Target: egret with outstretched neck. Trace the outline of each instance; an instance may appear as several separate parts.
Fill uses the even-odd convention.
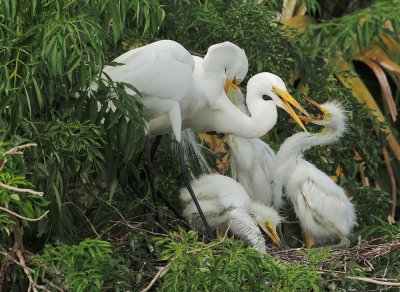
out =
[[[279,149],[277,156],[278,173],[282,179],[286,195],[293,204],[297,216],[304,231],[308,232],[312,237],[318,241],[332,240],[336,237],[340,238],[340,243],[330,246],[333,248],[345,248],[349,246],[349,242],[348,235],[356,223],[356,218],[354,208],[343,188],[339,186],[326,174],[307,161],[303,157],[303,152],[314,146],[331,144],[343,136],[346,128],[346,116],[344,111],[338,102],[327,102],[321,106],[309,99],[321,113],[321,118],[311,118],[303,117],[302,119],[324,127],[322,131],[318,133],[308,133],[304,132],[298,133],[286,139]]]

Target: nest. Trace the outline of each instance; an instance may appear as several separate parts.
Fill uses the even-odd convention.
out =
[[[335,261],[351,261],[356,262],[365,268],[365,271],[370,271],[374,269],[373,265],[370,262],[385,255],[396,249],[400,249],[400,237],[390,242],[384,243],[375,243],[383,239],[379,238],[371,241],[361,241],[355,246],[343,249],[330,250],[329,258],[322,262],[321,268],[325,268],[331,263]],[[308,266],[311,264],[306,255],[308,250],[304,248],[299,248],[283,250],[278,250],[272,247],[267,247],[267,252],[275,258],[290,263],[295,262],[302,265]]]

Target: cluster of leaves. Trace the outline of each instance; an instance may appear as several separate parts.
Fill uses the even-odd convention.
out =
[[[46,245],[41,253],[31,259],[36,266],[35,271],[36,280],[43,280],[47,279],[57,286],[70,291],[99,291],[103,288],[121,291],[130,287],[130,276],[124,260],[116,254],[112,246],[109,242],[95,239],[85,239],[77,245],[66,245],[58,242],[55,246]]]
[[[312,250],[305,252],[301,251],[298,253],[304,256],[304,261],[308,264],[290,263],[277,260],[267,254],[260,254],[252,249],[243,247],[241,243],[231,238],[210,244],[199,242],[197,234],[192,231],[186,232],[182,231],[170,233],[167,237],[157,239],[157,243],[161,248],[160,261],[168,261],[159,289],[163,291],[177,290],[182,291],[262,291],[266,289],[273,291],[302,291],[306,290],[321,291],[330,288],[335,279],[331,274],[321,274],[321,267],[325,264],[326,269],[335,270],[345,268],[349,276],[364,276],[358,264],[349,262],[342,262],[333,260],[326,264],[330,256],[330,250]],[[365,289],[366,285],[351,279],[343,279],[335,288],[358,289]]]
[[[262,256],[252,248],[243,248],[242,243],[235,240],[229,239],[210,245],[198,241],[198,235],[192,231],[187,232],[181,231],[177,233],[170,233],[168,237],[159,239],[157,244],[162,245],[162,253],[161,260],[170,262],[171,266],[163,278],[160,290],[165,291],[177,290],[182,291],[238,291],[259,291],[264,289],[268,286],[275,290],[287,289],[287,291],[299,290],[311,288],[318,290],[322,290],[322,284],[319,277],[311,269],[297,265],[287,265],[280,262],[267,255]],[[188,279],[183,281],[180,279]]]
[[[331,58],[335,58],[338,51],[350,60],[355,53],[361,50],[369,49],[373,40],[377,37],[381,36],[385,34],[390,36],[399,41],[400,23],[399,16],[400,12],[396,1],[384,1],[377,1],[369,7],[355,11],[340,18],[321,23],[310,25],[305,32],[304,42],[311,43],[311,47],[318,48],[316,51],[322,48],[324,56]]]

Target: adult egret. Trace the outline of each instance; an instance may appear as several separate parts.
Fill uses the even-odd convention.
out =
[[[318,125],[324,126],[323,130],[318,133],[308,133],[304,132],[298,133],[286,139],[280,148],[277,154],[278,173],[281,177],[287,196],[293,204],[298,218],[303,229],[310,234],[317,240],[332,240],[337,236],[341,240],[338,244],[331,246],[334,248],[345,248],[349,246],[349,240],[347,237],[353,227],[356,223],[356,218],[353,205],[349,200],[344,190],[333,181],[330,177],[310,163],[303,159],[303,152],[313,146],[329,144],[337,140],[344,134],[346,127],[346,117],[344,111],[337,102],[328,102],[320,106],[310,100],[321,112],[323,117],[320,119],[303,118],[306,120]]]
[[[274,243],[280,246],[280,240],[275,228],[280,223],[282,219],[278,213],[271,207],[267,207],[251,200],[244,188],[237,182],[229,177],[217,174],[206,174],[197,179],[192,181],[192,186],[202,209],[209,223],[212,228],[217,228],[223,225],[230,225],[230,229],[235,235],[260,252],[266,252],[265,242],[261,232],[258,226],[272,239]],[[181,189],[180,198],[185,206],[183,213],[193,227],[200,231],[204,230],[204,226],[198,219],[198,213],[186,189]]]
[[[282,184],[280,178],[277,174],[276,169],[276,157],[275,153],[268,144],[258,138],[248,139],[233,135],[229,135],[226,141],[229,146],[230,160],[230,166],[232,177],[245,187],[247,192],[253,200],[267,206],[272,206],[278,210],[282,204]],[[243,97],[239,89],[232,91],[234,96],[229,95],[233,101],[243,113],[247,113],[247,109],[244,103]]]

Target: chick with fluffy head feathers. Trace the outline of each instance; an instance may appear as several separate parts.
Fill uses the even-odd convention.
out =
[[[282,220],[277,211],[270,207],[265,206],[251,200],[245,189],[237,182],[231,178],[217,174],[210,174],[201,176],[197,179],[192,181],[192,187],[203,211],[211,228],[217,228],[223,225],[230,226],[230,231],[251,246],[260,252],[266,252],[265,242],[258,225],[266,232],[278,246],[280,243],[279,237],[276,232],[276,227]],[[204,231],[204,226],[199,218],[199,215],[195,206],[191,199],[187,189],[182,188],[180,194],[180,198],[184,205],[183,214],[194,228],[200,231]]]
[[[356,223],[356,218],[353,205],[344,190],[333,181],[330,177],[303,158],[303,152],[313,146],[330,144],[342,137],[346,130],[346,123],[347,119],[344,111],[341,105],[337,102],[327,102],[319,107],[323,114],[323,118],[319,120],[309,120],[313,123],[324,127],[322,131],[318,133],[310,133],[304,132],[298,133],[286,139],[277,154],[278,172],[282,179],[285,191],[287,196],[293,204],[303,230],[309,233],[318,241],[329,241],[338,236],[341,243],[331,246],[337,248],[348,247],[349,241],[347,237]]]

